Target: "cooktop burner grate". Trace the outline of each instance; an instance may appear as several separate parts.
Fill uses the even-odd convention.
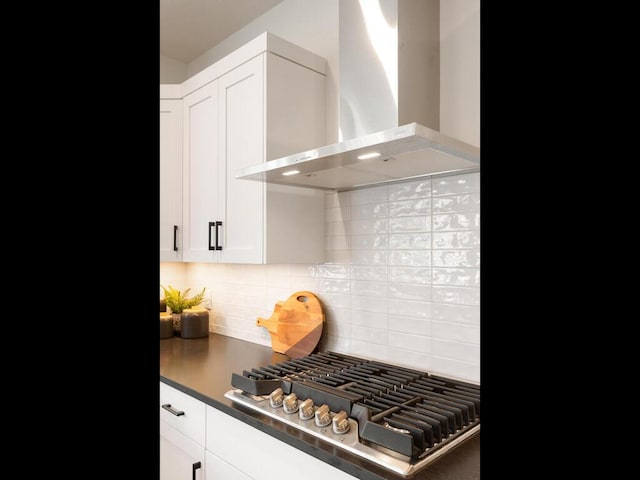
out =
[[[480,386],[408,368],[332,352],[323,352],[245,371],[241,374],[232,374],[231,384],[237,390],[231,390],[224,396],[323,439],[403,475],[408,475],[425,466],[479,431],[480,423]]]

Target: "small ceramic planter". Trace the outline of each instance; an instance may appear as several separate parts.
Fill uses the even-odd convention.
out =
[[[166,338],[170,338],[174,336],[173,318],[172,318],[171,314],[166,313],[161,311],[160,318],[160,338],[162,339]]]
[[[180,334],[182,338],[200,338],[208,336],[209,330],[209,315],[207,310],[203,308],[192,308],[183,310],[182,314]]]

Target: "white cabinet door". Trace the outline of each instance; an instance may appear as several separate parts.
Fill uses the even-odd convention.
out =
[[[188,437],[169,425],[165,421],[160,421],[160,480],[205,480],[205,450],[203,446],[198,444]]]
[[[222,211],[218,202],[217,184],[220,170],[218,148],[218,115],[217,82],[214,81],[184,97],[183,138],[183,244],[183,260],[189,262],[218,262],[220,252],[216,248],[216,232],[221,230],[215,223],[222,220]]]
[[[206,480],[253,480],[252,478],[246,475],[239,470],[222,459],[209,451],[205,451],[206,467]]]
[[[183,134],[182,127],[182,100],[176,99],[160,99],[160,262],[182,261],[182,254],[182,138]]]
[[[223,242],[220,257],[221,261],[227,263],[263,263],[264,227],[264,197],[265,185],[260,182],[235,179],[237,169],[263,162],[265,157],[265,142],[264,55],[261,55],[218,78],[219,110],[218,122],[221,159],[218,193],[219,204],[226,206],[222,229]]]

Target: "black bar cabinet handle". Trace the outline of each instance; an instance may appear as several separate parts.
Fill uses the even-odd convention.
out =
[[[170,404],[162,404],[161,407],[176,416],[180,416],[185,414],[185,412],[183,411],[176,410],[170,406],[172,405]]]
[[[215,233],[216,231],[216,236],[215,240],[216,244],[215,249],[218,250],[222,250],[222,246],[219,245],[219,227],[223,226],[222,225],[222,221],[216,221],[215,224],[216,228]]]
[[[177,233],[178,227],[179,226],[175,225],[173,227],[173,249],[174,251],[178,251],[177,242]]]
[[[213,250],[217,249],[211,244],[211,229],[216,226],[216,222],[209,222],[208,237],[208,248],[209,250]],[[216,237],[217,235],[217,227],[216,229]]]
[[[200,468],[201,468],[201,462],[197,462],[192,465],[192,480],[195,480],[196,478],[196,470]]]

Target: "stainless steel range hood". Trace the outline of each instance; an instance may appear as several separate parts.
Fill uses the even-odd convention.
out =
[[[336,191],[353,189],[429,175],[449,174],[479,171],[480,163],[480,149],[416,123],[412,123],[402,126],[276,159],[238,170],[235,178],[278,184],[315,188]],[[372,158],[367,158],[367,154],[380,154]]]

